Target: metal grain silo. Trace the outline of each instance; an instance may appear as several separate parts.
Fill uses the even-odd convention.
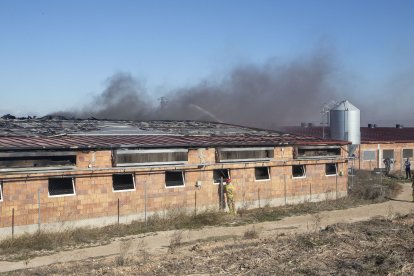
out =
[[[350,141],[353,144],[360,144],[360,110],[353,105],[349,101],[345,100],[338,104],[330,110],[330,128],[331,138],[333,139]]]

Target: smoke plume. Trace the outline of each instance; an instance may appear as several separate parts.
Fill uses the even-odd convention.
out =
[[[332,59],[327,55],[316,53],[308,57],[286,63],[281,63],[274,60],[270,60],[264,64],[246,64],[237,66],[231,70],[220,79],[205,80],[194,86],[177,89],[171,91],[162,97],[159,102],[151,101],[144,87],[139,81],[128,74],[119,73],[109,78],[107,88],[89,104],[76,113],[58,112],[62,115],[84,118],[92,117],[103,119],[154,120],[196,120],[219,121],[244,125],[269,128],[281,125],[288,125],[297,124],[302,121],[319,121],[319,111],[322,104],[328,100],[336,97],[332,84],[333,64]]]

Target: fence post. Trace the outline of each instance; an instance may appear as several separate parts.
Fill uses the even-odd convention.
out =
[[[145,226],[147,226],[147,181],[145,181],[144,186],[144,216]],[[151,175],[150,176],[151,178]]]
[[[336,181],[336,199],[338,199],[338,173],[336,173],[336,179],[335,177]]]
[[[195,191],[195,196],[194,194],[195,198],[194,205],[195,203],[194,210],[194,214],[197,215],[197,191]]]
[[[284,195],[285,205],[287,205],[287,197],[286,182],[286,174],[284,174]]]
[[[312,182],[310,182],[309,187],[309,202],[312,202]]]
[[[120,220],[120,200],[118,197],[117,204],[117,210],[118,224],[119,226]]]
[[[15,215],[14,208],[12,208],[12,240],[14,237],[14,217]]]
[[[41,229],[41,212],[40,197],[40,189],[38,189],[38,231],[42,230]]]
[[[223,177],[220,178],[219,190],[220,194],[219,195],[219,202],[220,200],[219,208],[220,210],[224,210],[225,206],[223,206],[224,198],[223,181]]]

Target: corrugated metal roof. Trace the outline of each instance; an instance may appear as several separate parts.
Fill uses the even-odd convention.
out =
[[[277,134],[277,131],[272,131],[222,123],[195,121],[170,121],[166,120],[154,121],[126,121],[104,120],[59,120],[53,119],[49,120],[41,119],[0,119],[0,136],[42,136],[65,135],[133,135],[207,135],[236,135],[243,134],[256,135]]]
[[[343,142],[333,141],[323,141],[320,139],[312,137],[302,137],[290,135],[272,136],[187,136],[149,135],[133,136],[129,135],[127,136],[67,136],[45,137],[0,137],[0,150],[31,150],[54,149],[103,149],[126,148],[154,148],[161,147],[165,148],[170,147],[206,147],[229,146],[271,146],[285,144],[344,144]]]
[[[365,127],[361,127],[361,140],[366,143],[371,142],[380,142],[378,141],[387,142],[414,142],[414,128],[409,127],[409,128],[382,127],[371,128]]]
[[[35,120],[0,120],[0,150],[4,151],[15,150],[38,150],[47,149],[51,150],[74,149],[108,149],[123,148],[192,147],[256,146],[271,146],[285,144],[346,144],[347,142],[321,140],[315,137],[292,135],[270,130],[266,130],[228,124],[209,122],[187,121],[110,121],[88,120]]]
[[[377,127],[373,128],[365,127],[361,127],[361,143],[374,143],[379,142],[383,143],[392,142],[410,142],[414,143],[414,128],[410,127],[399,128],[391,127]],[[323,132],[322,127],[304,127],[295,126],[291,127],[282,127],[278,129],[284,132],[291,133],[297,135],[308,135],[320,138],[322,138]],[[325,127],[325,137],[329,137],[330,134],[329,127]]]

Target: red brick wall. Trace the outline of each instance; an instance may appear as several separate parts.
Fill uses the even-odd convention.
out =
[[[312,196],[336,192],[343,194],[347,191],[347,164],[344,159],[338,160],[338,171],[342,171],[345,176],[325,176],[325,163],[332,160],[319,160],[299,161],[306,166],[306,178],[292,178],[292,172],[291,165],[300,162],[292,159],[293,153],[292,147],[275,148],[275,161],[269,162],[245,163],[233,163],[219,164],[215,163],[215,149],[197,149],[189,150],[189,164],[183,167],[175,166],[153,167],[112,168],[111,151],[85,152],[79,152],[77,156],[77,170],[64,172],[52,171],[46,172],[11,174],[1,173],[0,179],[3,183],[3,200],[0,204],[0,227],[10,227],[12,207],[15,211],[15,225],[30,225],[38,223],[38,191],[40,191],[41,213],[41,224],[54,223],[112,216],[116,216],[118,211],[118,198],[120,203],[120,215],[143,214],[145,209],[145,186],[147,197],[147,212],[162,212],[174,207],[187,208],[218,207],[218,185],[213,183],[213,169],[229,168],[231,177],[236,188],[235,200],[238,205],[246,204],[263,206],[275,199],[293,198],[312,199]],[[76,195],[70,196],[48,197],[48,176],[75,176],[75,185]],[[132,191],[114,192],[112,186],[112,173],[134,173],[136,189]],[[172,188],[165,186],[165,170],[183,169],[185,173],[185,186]],[[255,181],[254,166],[270,166],[271,180]],[[201,188],[194,187],[197,181],[201,181]]]
[[[402,160],[403,153],[403,149],[414,149],[414,143],[382,143],[380,144],[361,144],[357,151],[357,155],[359,158],[356,162],[356,168],[363,170],[372,170],[379,167],[382,168],[384,167],[382,160],[379,160],[379,151],[382,157],[382,150],[393,149],[394,151],[394,163],[391,170],[398,171],[403,171],[404,167],[403,165],[405,160]],[[367,150],[371,150],[375,151],[375,161],[369,161],[363,160],[363,152]],[[414,164],[412,158],[409,160]]]

